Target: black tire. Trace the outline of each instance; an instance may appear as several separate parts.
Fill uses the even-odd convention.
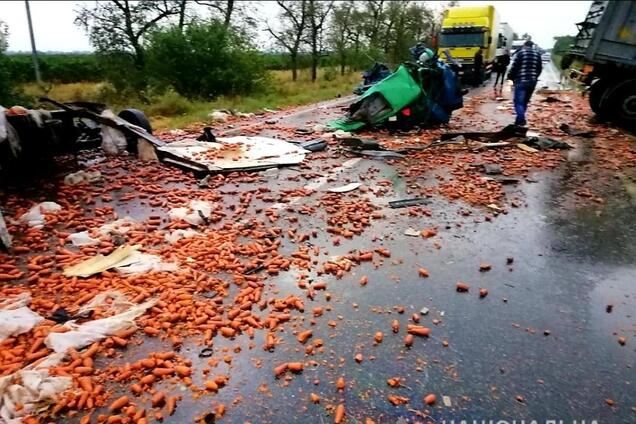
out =
[[[142,111],[132,108],[121,110],[118,116],[128,122],[144,129],[150,134],[152,134],[152,129],[149,121],[145,114]],[[133,153],[137,153],[137,137],[127,135],[127,150]]]
[[[145,114],[141,111],[137,109],[131,108],[122,110],[118,115],[121,118],[132,124],[140,127],[145,129],[148,133],[152,134],[152,129],[149,121]]]
[[[611,105],[612,113],[611,119],[620,125],[631,130],[636,129],[636,78],[632,78],[618,83],[614,86],[609,94],[609,104]]]
[[[590,90],[589,97],[589,101],[591,109],[600,117],[606,117],[601,108],[601,101],[609,88],[609,84],[606,79],[598,79],[592,83]]]

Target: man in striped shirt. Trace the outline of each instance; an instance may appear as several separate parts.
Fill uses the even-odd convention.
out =
[[[526,120],[525,116],[527,107],[537,83],[537,81],[542,70],[542,65],[541,56],[537,50],[533,48],[533,42],[529,40],[524,43],[521,50],[516,54],[511,68],[508,74],[508,79],[512,80],[514,84],[514,93],[513,98],[516,115],[515,125],[526,126]]]

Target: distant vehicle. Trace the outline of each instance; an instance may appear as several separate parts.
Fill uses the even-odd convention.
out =
[[[511,55],[513,55],[519,51],[523,46],[526,40],[515,40],[512,42],[512,46]]]
[[[551,61],[551,54],[547,52],[541,55],[541,58],[542,62],[547,63]]]
[[[507,50],[510,55],[513,45],[514,32],[512,28],[508,23],[502,22],[500,25],[498,38],[497,45],[496,56],[501,56]]]
[[[578,72],[580,80],[586,85],[590,86],[589,100],[592,110],[602,118],[613,120],[620,124],[632,129],[636,129],[636,32],[633,27],[636,20],[636,1],[594,1],[591,5],[585,20],[577,24],[579,32],[569,53],[585,62],[583,68]]]
[[[493,5],[486,6],[468,6],[452,7],[445,11],[439,41],[440,58],[445,61],[445,56],[441,53],[447,50],[456,62],[463,67],[459,72],[461,77],[470,78],[474,76],[474,57],[479,48],[483,49],[484,74],[489,75],[496,57],[499,37],[499,18]]]

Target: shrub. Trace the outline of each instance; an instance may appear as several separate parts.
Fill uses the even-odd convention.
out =
[[[220,23],[213,22],[209,23],[192,23],[182,31],[177,27],[171,27],[158,30],[151,35],[147,50],[147,75],[162,85],[172,86],[178,93],[188,98],[212,99],[220,95],[227,94],[231,95],[248,93],[259,89],[264,85],[266,73],[260,53],[240,34],[231,29],[227,29]]]

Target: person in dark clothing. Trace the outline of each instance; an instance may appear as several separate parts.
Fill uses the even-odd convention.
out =
[[[573,61],[574,60],[572,55],[567,54],[562,57],[560,64],[561,74],[560,82],[561,84],[565,81],[567,80],[567,72],[565,71],[568,71],[572,65]]]
[[[475,86],[481,85],[483,81],[483,53],[482,48],[479,48],[474,57],[474,76]]]
[[[504,53],[500,56],[497,57],[494,68],[496,75],[494,86],[496,92],[498,82],[501,78],[500,87],[503,87],[504,79],[507,68],[511,60],[509,55],[508,50],[504,50]]]
[[[508,79],[512,80],[514,84],[514,94],[513,99],[516,116],[515,125],[526,126],[526,113],[527,107],[537,83],[539,76],[542,71],[542,63],[541,56],[537,50],[533,47],[533,41],[527,40],[522,48],[515,56],[510,70],[508,74]]]

